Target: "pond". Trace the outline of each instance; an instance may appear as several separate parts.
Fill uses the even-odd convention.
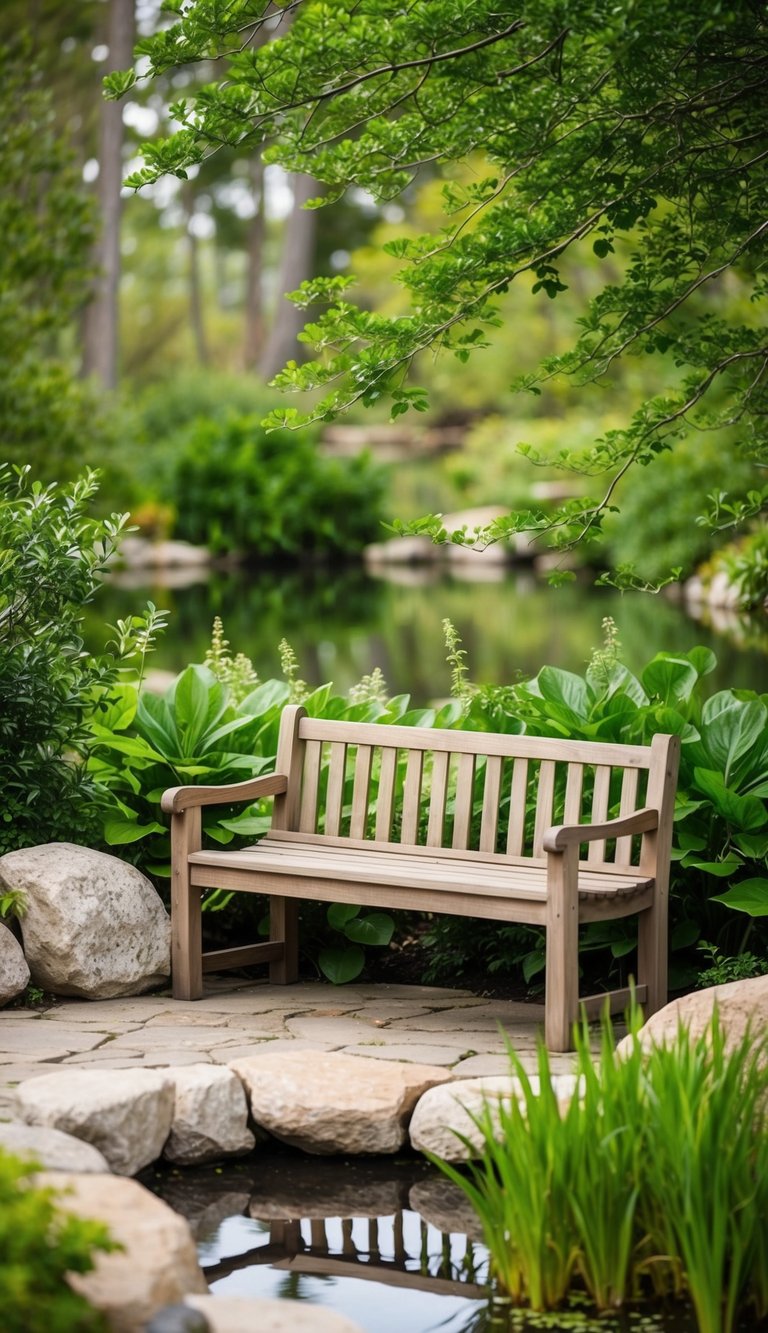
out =
[[[215,1167],[182,1170],[163,1167],[145,1171],[142,1181],[189,1221],[198,1245],[199,1259],[213,1295],[309,1301],[346,1315],[368,1333],[590,1333],[693,1333],[697,1324],[686,1306],[660,1313],[646,1304],[617,1316],[599,1317],[579,1304],[559,1314],[533,1315],[511,1309],[507,1303],[489,1294],[487,1253],[479,1226],[460,1192],[422,1159],[409,1156],[393,1159],[315,1159],[272,1144],[249,1157]],[[741,1333],[755,1327],[747,1321]]]
[[[104,646],[105,625],[140,609],[148,599],[171,612],[170,624],[149,666],[178,672],[191,661],[201,661],[208,646],[213,616],[221,615],[232,652],[249,655],[261,679],[279,675],[278,643],[285,636],[297,653],[302,677],[312,686],[332,680],[341,693],[378,665],[392,694],[408,692],[417,707],[449,694],[450,670],[445,659],[442,620],[452,619],[467,651],[470,678],[496,685],[534,674],[546,663],[581,672],[602,640],[602,619],[610,615],[617,624],[625,662],[636,671],[657,651],[684,651],[699,643],[712,647],[719,659],[710,687],[766,689],[766,646],[761,629],[731,615],[724,634],[691,619],[682,606],[664,595],[623,594],[580,581],[554,589],[528,571],[511,571],[471,564],[450,576],[429,568],[393,568],[386,577],[373,577],[360,566],[326,566],[300,570],[256,569],[193,575],[176,573],[173,585],[147,582],[143,570],[112,576],[90,609],[86,629],[88,646],[97,652]]]

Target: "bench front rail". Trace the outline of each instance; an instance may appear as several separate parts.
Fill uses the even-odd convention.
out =
[[[550,1050],[569,1050],[578,1013],[578,927],[581,922],[638,916],[637,994],[652,1013],[666,1002],[668,882],[679,738],[657,735],[650,747],[322,720],[308,717],[302,706],[291,705],[283,711],[275,773],[230,786],[173,788],[162,797],[172,825],[172,962],[174,997],[188,999],[203,995],[203,972],[268,962],[271,980],[286,984],[298,978],[298,905],[301,898],[440,913],[542,926],[546,930],[545,1039]],[[270,897],[270,941],[203,953],[201,930],[201,894],[211,888],[260,893]],[[201,807],[255,799],[274,796],[272,827],[260,844],[237,851],[201,847]],[[628,990],[581,1000],[591,1015],[607,998],[615,1009],[626,1004]]]

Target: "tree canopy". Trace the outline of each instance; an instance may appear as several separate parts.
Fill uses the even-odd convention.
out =
[[[569,376],[575,385],[606,381],[622,358],[656,357],[660,393],[637,404],[622,428],[610,431],[577,456],[565,448],[557,462],[596,479],[594,495],[570,501],[556,514],[526,510],[494,524],[486,537],[547,529],[556,545],[566,546],[599,528],[625,474],[696,431],[729,433],[758,469],[768,464],[768,342],[761,318],[766,294],[768,38],[765,7],[757,0],[702,5],[688,0],[520,0],[514,7],[499,0],[291,0],[171,0],[174,22],[139,46],[149,77],[192,62],[214,61],[215,80],[169,108],[181,128],[171,138],[143,146],[145,166],[128,180],[136,188],[169,172],[181,176],[221,146],[236,147],[314,176],[325,187],[318,206],[355,185],[386,201],[399,196],[420,173],[441,173],[447,219],[438,233],[391,244],[411,300],[408,315],[391,318],[355,306],[345,295],[351,276],[305,282],[295,299],[302,305],[325,304],[303,334],[317,356],[301,366],[291,362],[276,380],[285,389],[320,391],[312,415],[329,418],[350,404],[389,400],[393,416],[426,406],[425,392],[410,381],[414,359],[428,348],[465,361],[493,338],[501,298],[512,282],[528,282],[544,302],[567,288],[569,268],[586,250],[600,262],[605,284],[584,308],[569,351],[548,360],[518,386],[535,394],[550,376]],[[768,492],[759,482],[738,494],[709,496],[707,521],[726,528],[762,512]],[[136,78],[133,71],[109,76],[108,95],[120,96]],[[289,408],[273,414],[273,424],[298,424],[303,415]],[[439,516],[417,525],[437,536],[443,535]]]

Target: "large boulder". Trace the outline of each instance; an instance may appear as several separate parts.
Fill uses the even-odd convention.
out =
[[[407,1125],[412,1109],[425,1090],[450,1078],[450,1072],[433,1066],[389,1062],[335,1053],[300,1051],[284,1051],[237,1059],[229,1065],[245,1084],[254,1121],[281,1140],[313,1154],[371,1154],[396,1152],[405,1141]]]
[[[87,998],[107,998],[140,993],[163,982],[170,975],[170,924],[168,915],[154,887],[136,868],[112,856],[70,843],[52,843],[10,852],[0,858],[0,886],[24,891],[28,903],[21,926],[25,954],[34,984],[54,993]]]
[[[93,1145],[104,1155],[112,1171],[120,1175],[132,1175],[159,1158],[171,1128],[174,1104],[174,1084],[167,1075],[158,1071],[134,1068],[123,1070],[74,1070],[65,1077],[58,1074],[43,1075],[26,1081],[17,1089],[16,1100],[20,1116],[26,1123],[53,1127]]]
[[[654,1046],[671,1045],[675,1040],[679,1027],[684,1027],[694,1039],[700,1037],[711,1021],[715,1005],[718,1012],[719,1022],[729,1048],[738,1045],[749,1029],[755,1039],[765,1038],[768,1034],[768,974],[760,977],[732,982],[699,990],[674,1000],[651,1016],[640,1030],[639,1037],[643,1049],[647,1050]],[[618,1046],[619,1053],[626,1053],[631,1047],[634,1038],[627,1035]]]
[[[23,1159],[31,1159],[44,1169],[84,1173],[109,1173],[110,1167],[102,1153],[91,1144],[54,1128],[15,1122],[0,1122],[0,1149]]]
[[[255,1137],[247,1127],[248,1107],[243,1085],[234,1073],[223,1067],[204,1063],[172,1068],[167,1071],[175,1086],[175,1107],[170,1136],[165,1146],[164,1157],[183,1166],[214,1161],[226,1156],[246,1154],[254,1147]]]
[[[0,924],[0,1007],[8,1003],[24,991],[30,980],[30,970],[21,947],[14,935],[6,926]]]
[[[57,1207],[80,1216],[104,1222],[122,1250],[96,1256],[93,1272],[70,1275],[69,1283],[105,1314],[111,1333],[138,1333],[161,1307],[182,1301],[187,1295],[207,1293],[207,1285],[197,1260],[195,1246],[187,1222],[137,1182],[113,1176],[87,1174],[41,1173],[35,1181],[65,1191],[57,1199]]]
[[[481,1154],[484,1138],[475,1121],[488,1105],[495,1128],[499,1131],[499,1108],[513,1099],[522,1102],[525,1096],[520,1080],[510,1075],[505,1075],[454,1081],[449,1085],[429,1089],[419,1100],[412,1117],[410,1127],[410,1143],[416,1151],[427,1152],[451,1162],[463,1162]],[[552,1084],[557,1097],[565,1104],[570,1100],[578,1084],[577,1076],[568,1074],[552,1075]],[[538,1077],[530,1076],[532,1090],[538,1093]]]

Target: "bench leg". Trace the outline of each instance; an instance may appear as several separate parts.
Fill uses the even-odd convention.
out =
[[[647,985],[646,1019],[667,1004],[668,994],[668,920],[666,895],[654,897],[654,906],[640,913],[638,919],[638,985]]]
[[[551,1052],[566,1052],[573,1048],[572,1028],[578,1016],[578,847],[573,845],[558,853],[547,853],[547,909],[545,997],[545,1044]]]
[[[283,943],[283,957],[269,964],[269,980],[276,984],[289,984],[298,981],[298,915],[299,903],[296,899],[272,897],[270,901],[270,941]]]
[[[201,847],[201,811],[198,806],[172,816],[171,826],[172,864],[171,915],[172,930],[171,959],[173,998],[182,1000],[199,999],[203,996],[202,966],[201,891],[190,884],[188,855]]]

